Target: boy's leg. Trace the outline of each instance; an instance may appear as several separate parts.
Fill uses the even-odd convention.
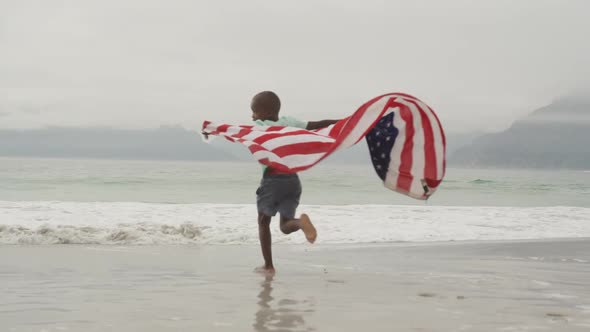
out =
[[[288,234],[297,231],[301,229],[304,233],[309,243],[314,243],[317,237],[317,232],[310,220],[307,214],[302,214],[299,219],[287,218],[281,215],[280,228],[283,233]]]
[[[272,240],[271,236],[270,227],[271,217],[263,214],[259,213],[258,218],[259,238],[262,252],[265,263],[263,270],[273,273],[274,269],[272,258]]]
[[[281,199],[279,205],[279,210],[281,217],[280,224],[280,228],[283,233],[288,234],[297,231],[301,229],[304,233],[308,242],[313,243],[316,239],[317,233],[315,228],[306,214],[302,214],[300,218],[296,219],[295,216],[296,210],[299,205],[302,192],[302,187],[298,176],[295,174],[287,179],[281,188]]]
[[[277,213],[277,207],[272,179],[267,178],[263,178],[259,187],[256,192],[257,198],[258,220],[259,238],[263,257],[265,262],[264,266],[257,268],[257,271],[267,274],[274,274],[274,269],[272,257],[272,243],[270,227],[271,218]]]
[[[300,219],[288,218],[281,214],[280,219],[280,230],[285,234],[289,234],[297,231],[301,229],[301,223]]]

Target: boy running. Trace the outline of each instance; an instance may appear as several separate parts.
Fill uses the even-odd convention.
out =
[[[263,257],[265,262],[264,266],[258,267],[256,271],[271,275],[275,273],[272,257],[270,224],[271,218],[275,216],[278,211],[280,215],[280,229],[285,235],[302,230],[309,242],[313,244],[317,236],[315,228],[306,214],[301,214],[300,218],[294,218],[299,203],[302,191],[301,181],[296,173],[283,173],[264,166],[263,177],[259,187],[256,192],[257,196],[258,222],[259,236]],[[256,125],[263,126],[281,126],[292,127],[310,130],[320,129],[335,123],[339,120],[328,120],[304,122],[288,116],[278,117],[281,105],[279,97],[274,92],[264,91],[255,95],[251,102],[252,118]]]

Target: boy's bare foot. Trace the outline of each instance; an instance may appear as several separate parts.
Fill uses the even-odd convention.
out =
[[[300,218],[301,226],[301,228],[305,235],[308,242],[313,243],[314,243],[317,237],[317,232],[314,226],[311,222],[309,216],[305,214],[302,214]]]
[[[270,277],[274,276],[276,272],[274,268],[275,267],[272,267],[268,268],[264,266],[260,266],[260,267],[255,268],[254,272],[261,274],[265,276]]]

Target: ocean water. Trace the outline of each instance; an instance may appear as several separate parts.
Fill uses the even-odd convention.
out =
[[[252,244],[257,242],[255,193],[261,174],[261,168],[255,163],[224,163],[46,159],[0,158],[0,244],[43,244],[66,243],[121,244]],[[565,237],[590,237],[590,171],[552,171],[449,169],[440,189],[428,202],[418,201],[385,189],[369,165],[338,165],[326,163],[300,174],[303,184],[302,211],[310,213],[320,233],[319,241],[326,243],[358,243],[404,241],[490,240]],[[278,234],[278,227],[273,227],[275,242],[299,243],[304,241],[303,236]]]

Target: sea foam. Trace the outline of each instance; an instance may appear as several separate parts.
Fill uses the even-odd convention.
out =
[[[0,201],[0,244],[122,244],[126,245],[193,244],[258,244],[256,209],[254,205],[206,204],[179,204],[83,202],[20,202]],[[310,215],[319,233],[318,243],[330,244],[371,243],[409,241],[497,240],[590,237],[590,208],[576,207],[465,207],[431,206],[365,205],[320,205],[300,206],[299,212],[305,212]],[[271,225],[274,243],[305,243],[303,235],[298,233],[287,235],[280,234],[277,218]]]

